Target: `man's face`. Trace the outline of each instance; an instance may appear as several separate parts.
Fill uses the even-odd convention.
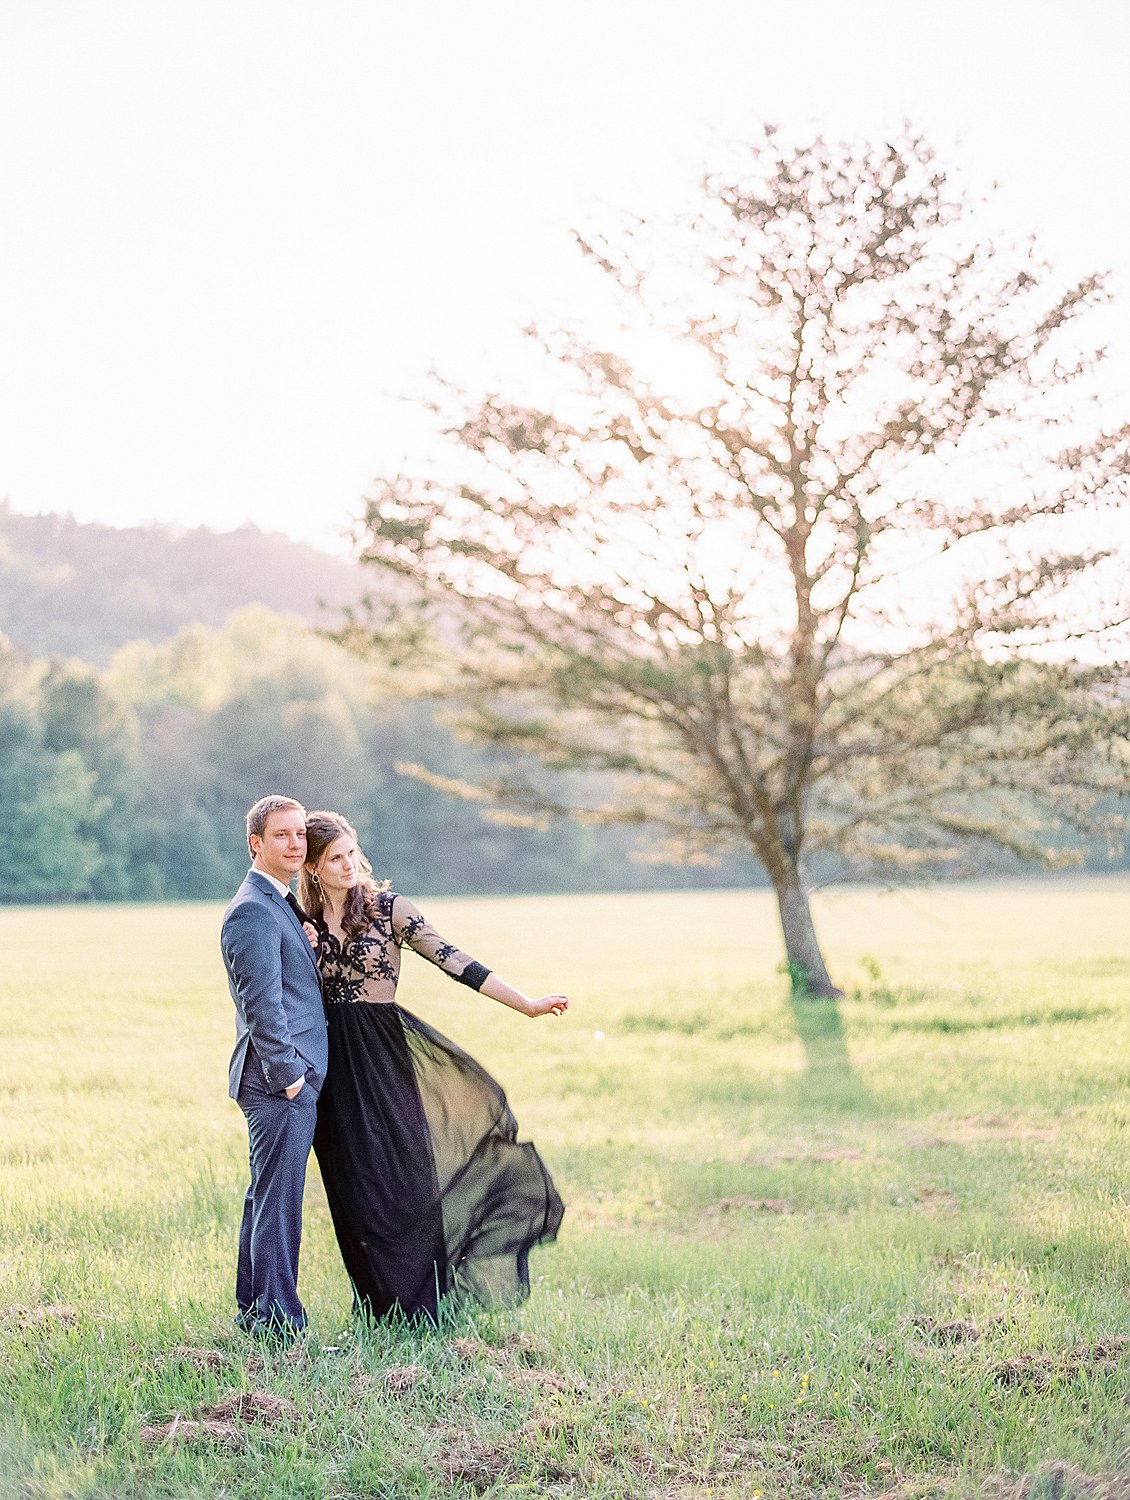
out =
[[[251,835],[250,840],[254,866],[288,885],[304,863],[307,845],[304,813],[298,809],[288,808],[271,812],[267,817],[262,836]]]

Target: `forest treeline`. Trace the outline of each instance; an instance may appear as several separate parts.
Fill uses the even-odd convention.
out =
[[[191,626],[164,643],[134,642],[118,651],[104,669],[72,659],[31,658],[0,637],[0,803],[7,837],[0,843],[0,901],[213,899],[231,893],[247,865],[242,818],[249,804],[265,791],[284,790],[309,806],[341,809],[354,820],[378,873],[409,891],[433,894],[645,889],[763,883],[757,866],[738,856],[692,870],[640,861],[647,829],[582,826],[562,818],[546,831],[514,823],[395,770],[398,763],[423,762],[441,777],[471,783],[489,780],[499,769],[488,751],[466,744],[437,722],[435,704],[399,696],[354,657],[298,619],[248,605],[219,630]],[[1090,867],[1111,868],[1104,849],[1095,846]]]
[[[217,631],[193,625],[164,643],[134,642],[118,651],[105,668],[71,659],[31,657],[0,639],[0,796],[7,836],[0,845],[0,900],[219,898],[233,891],[247,865],[242,818],[253,799],[281,789],[312,807],[334,807],[352,817],[377,871],[408,890],[439,894],[669,887],[688,883],[688,872],[636,862],[630,856],[639,835],[628,829],[583,827],[565,821],[548,832],[486,819],[481,808],[395,771],[397,762],[424,760],[442,776],[468,781],[490,774],[489,758],[437,725],[431,703],[390,693],[356,659],[298,619],[249,605]],[[749,861],[736,860],[700,874],[698,883],[745,884],[759,877]]]
[[[759,866],[741,854],[691,869],[647,862],[648,829],[584,826],[560,819],[545,831],[522,825],[396,771],[398,763],[421,763],[452,782],[487,782],[499,773],[498,752],[474,747],[448,730],[436,705],[405,692],[309,625],[334,623],[370,582],[357,567],[250,527],[231,533],[81,525],[68,516],[23,517],[0,505],[0,808],[7,837],[0,844],[0,901],[217,899],[233,890],[248,862],[241,824],[247,805],[267,790],[285,790],[311,807],[332,806],[352,816],[377,870],[408,891],[437,894],[640,889],[764,883]],[[1115,867],[1097,840],[1086,863],[1095,870]]]
[[[247,805],[266,790],[283,789],[313,806],[334,806],[354,818],[378,869],[409,889],[433,893],[652,888],[686,883],[687,873],[634,862],[635,833],[562,824],[547,832],[487,820],[481,809],[396,772],[396,762],[421,761],[456,781],[489,773],[490,761],[435,723],[434,705],[377,686],[370,670],[309,627],[335,625],[370,589],[386,595],[389,585],[344,560],[248,525],[230,533],[154,526],[115,528],[62,515],[23,515],[0,503],[0,810],[8,836],[0,845],[0,900],[218,898],[231,891],[248,863],[241,825]],[[760,878],[750,861],[737,859],[702,875],[710,883],[745,883]]]

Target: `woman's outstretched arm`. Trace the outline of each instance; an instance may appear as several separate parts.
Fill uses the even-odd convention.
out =
[[[549,1014],[560,1016],[568,1009],[568,997],[560,993],[549,994],[534,998],[528,997],[508,984],[492,971],[482,983],[479,992],[484,995],[531,1017],[537,1017]]]
[[[397,894],[393,898],[391,916],[394,935],[400,944],[409,946],[456,979],[490,998],[531,1017],[563,1014],[568,1008],[568,996],[557,992],[532,999],[508,984],[497,975],[442,938],[409,899]]]

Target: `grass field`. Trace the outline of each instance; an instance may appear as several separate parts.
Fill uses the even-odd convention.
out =
[[[212,906],[0,910],[0,1494],[29,1497],[314,1497],[839,1495],[1130,1496],[1130,879],[823,894],[817,916],[845,1002],[790,1007],[769,896],[745,892],[422,902],[441,932],[526,989],[568,988],[574,1007],[563,1021],[527,1022],[408,959],[400,999],[471,1050],[505,1082],[524,1134],[536,1140],[569,1205],[560,1241],[533,1256],[534,1295],[518,1311],[455,1310],[443,1330],[356,1329],[315,1169],[308,1188],[301,1282],[315,1333],[290,1356],[252,1348],[231,1330],[235,1236],[247,1164],[243,1119],[225,1093],[232,1025]]]

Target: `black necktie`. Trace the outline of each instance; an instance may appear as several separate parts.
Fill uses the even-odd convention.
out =
[[[288,891],[286,895],[285,900],[292,910],[300,923],[304,923],[309,920],[306,913],[304,912],[293,893]]]

